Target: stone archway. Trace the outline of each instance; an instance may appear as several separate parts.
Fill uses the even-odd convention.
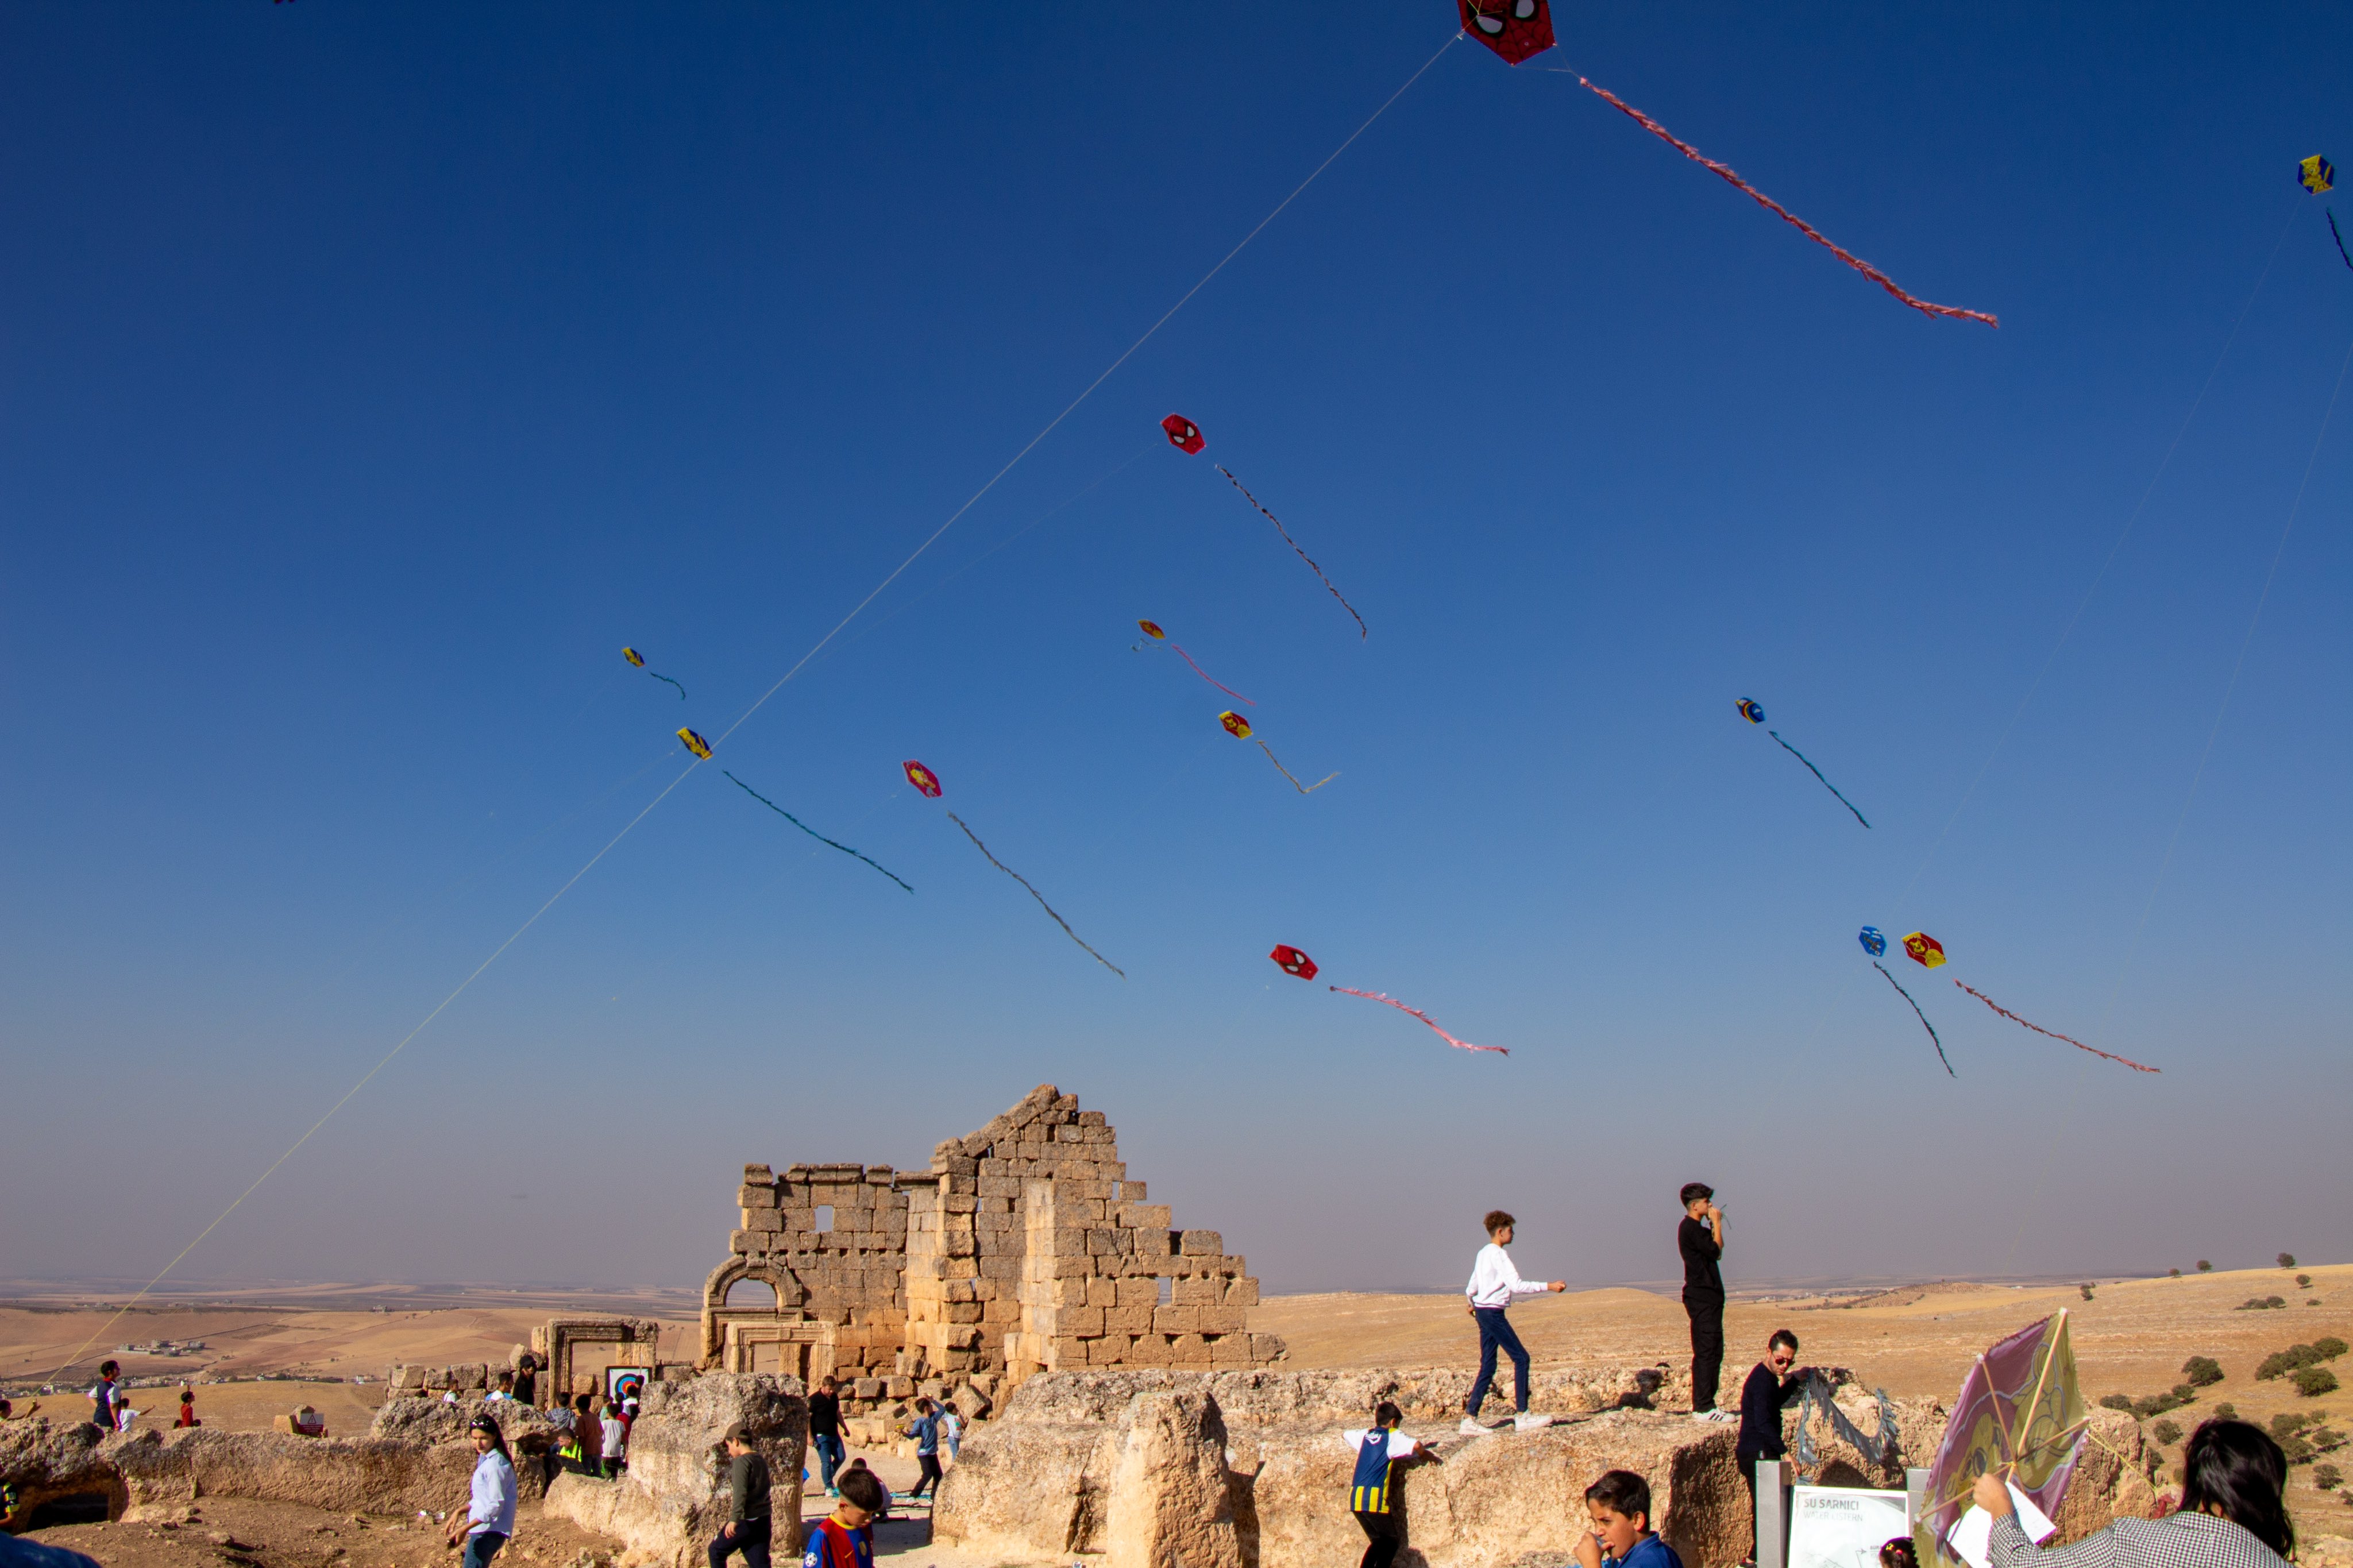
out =
[[[782,1262],[737,1256],[718,1266],[705,1280],[701,1314],[700,1360],[706,1368],[717,1365],[729,1323],[772,1325],[806,1320],[808,1293],[792,1268]],[[772,1308],[729,1306],[726,1301],[732,1287],[747,1280],[766,1284],[775,1291],[776,1302]]]

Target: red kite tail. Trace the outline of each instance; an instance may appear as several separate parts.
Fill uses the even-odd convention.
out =
[[[1381,994],[1335,985],[1328,988],[1332,991],[1347,994],[1377,1001],[1419,1019],[1455,1047],[1469,1051],[1509,1055],[1508,1048],[1470,1044],[1451,1035],[1422,1012]]]
[[[1256,706],[1252,700],[1209,677],[1182,647],[1172,641],[1168,646],[1176,652],[1199,677],[1212,686],[1247,705]]]
[[[2137,1071],[2155,1074],[2161,1070],[2086,1045],[2072,1037],[2045,1029],[2010,1012],[1979,992],[1955,979],[1955,984],[1984,1003],[1996,1013],[2032,1031],[2073,1046],[2091,1054],[2125,1065]]]
[[[1579,75],[1578,82],[1652,133],[1748,195],[1818,244],[1831,251],[1851,268],[1873,281],[1903,303],[1930,316],[1978,321],[1998,329],[1999,320],[1992,314],[1925,301],[1907,292],[1882,271],[1835,244],[1814,227],[1747,183],[1728,165],[1707,157],[1675,136],[1655,120]]]

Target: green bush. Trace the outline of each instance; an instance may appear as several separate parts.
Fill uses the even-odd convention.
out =
[[[2313,1474],[2314,1483],[2323,1490],[2333,1490],[2342,1484],[2343,1476],[2336,1465],[2324,1463],[2316,1466]]]
[[[2168,1269],[2168,1277],[2177,1279],[2180,1277],[2180,1271],[2179,1268],[2175,1267]]]
[[[2178,1384],[2168,1392],[2177,1405],[2186,1405],[2194,1403],[2197,1395],[2195,1387],[2187,1383]]]
[[[2271,1380],[2288,1375],[2301,1368],[2313,1366],[2326,1359],[2317,1345],[2299,1343],[2268,1356],[2258,1365],[2256,1375],[2259,1380]]]
[[[2225,1375],[2218,1362],[2211,1357],[2193,1355],[2185,1362],[2180,1370],[2189,1385],[2199,1387],[2210,1386],[2223,1381]]]
[[[2278,1267],[2287,1269],[2293,1269],[2296,1265],[2296,1261],[2293,1254],[2283,1251],[2277,1255],[2276,1261]]]
[[[2157,1420],[2152,1429],[2152,1435],[2159,1446],[2169,1447],[2181,1439],[2184,1430],[2169,1417]]]
[[[2316,1397],[2337,1391],[2340,1384],[2335,1373],[2325,1367],[2311,1366],[2300,1369],[2294,1375],[2295,1385],[2299,1394],[2308,1397]]]
[[[2088,1284],[2080,1284],[2079,1289],[2082,1299],[2087,1301],[2094,1300],[2093,1285]]]
[[[2277,1440],[2284,1440],[2289,1434],[2301,1431],[2315,1419],[2311,1413],[2282,1413],[2273,1415],[2270,1424],[2271,1435]]]
[[[2134,1412],[2135,1403],[2130,1396],[2120,1394],[2114,1394],[2101,1397],[2098,1403],[2102,1407],[2129,1414]]]
[[[2348,1347],[2344,1340],[2332,1336],[2325,1336],[2313,1342],[2312,1348],[2321,1360],[2333,1360],[2347,1353]]]
[[[2268,1309],[2283,1309],[2287,1305],[2283,1298],[2275,1295],[2265,1298],[2264,1304]]]
[[[2202,1273],[2211,1271],[2213,1266],[2210,1260],[2198,1259],[2195,1267],[2198,1272]]]
[[[2232,1402],[2219,1402],[2214,1408],[2214,1414],[2217,1418],[2228,1420],[2237,1419],[2238,1414]]]
[[[2283,1308],[2285,1304],[2282,1298],[2275,1296],[2265,1298],[2250,1298],[2234,1310],[2261,1310]]]
[[[2300,1272],[2296,1277],[2296,1283],[2299,1288],[2308,1289],[2311,1285],[2311,1275]]]

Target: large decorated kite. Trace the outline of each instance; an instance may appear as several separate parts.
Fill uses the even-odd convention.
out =
[[[1227,710],[1219,714],[1220,723],[1227,731],[1238,738],[1254,741],[1286,779],[1303,795],[1313,792],[1338,776],[1335,771],[1312,785],[1303,784],[1283,766],[1262,740],[1256,737],[1249,721],[1236,711]]]
[[[1148,619],[1140,619],[1137,624],[1145,636],[1156,642],[1164,642],[1203,680],[1246,705],[1257,706],[1252,700],[1209,677],[1184,648],[1168,638],[1164,629],[1156,623]]]
[[[1232,473],[1221,465],[1214,465],[1251,506],[1266,517],[1303,562],[1308,564],[1330,594],[1359,624],[1360,637],[1369,637],[1362,617],[1344,597],[1312,557],[1306,554],[1278,518],[1263,506]],[[1162,427],[1173,446],[1188,454],[1198,454],[1205,448],[1206,439],[1197,424],[1180,415],[1171,414],[1162,421]]]
[[[1547,0],[1458,0],[1463,31],[1491,49],[1508,64],[1515,66],[1554,47],[1556,41]]]
[[[1385,994],[1345,986],[1328,985],[1328,991],[1371,999],[1419,1019],[1454,1047],[1471,1052],[1509,1055],[1508,1048],[1467,1043],[1447,1032],[1425,1013]],[[1277,944],[1268,956],[1287,973],[1311,982],[1321,971],[1314,960],[1303,951],[1288,944]]]
[[[1871,826],[1861,812],[1831,783],[1811,762],[1772,730],[1767,732],[1787,752],[1801,763],[1854,816],[1867,830]],[[1763,725],[1766,719],[1765,710],[1751,699],[1744,698],[1737,700],[1736,709],[1741,716],[1753,725]]]
[[[1124,980],[1124,972],[1106,959],[1082,939],[1029,881],[997,858],[957,815],[944,808],[944,816],[958,827],[992,865],[1022,886],[1073,942],[1103,965]],[[939,799],[944,791],[937,774],[919,761],[910,760],[902,764],[909,783],[926,798]]]
[[[2088,1419],[2077,1378],[2064,1310],[2001,1341],[1978,1356],[1968,1373],[1932,1466],[1914,1541],[1923,1568],[1963,1568],[1950,1543],[1954,1529],[1970,1507],[1970,1496],[1978,1475],[1998,1471],[2046,1516],[2056,1519],[2080,1454]]]

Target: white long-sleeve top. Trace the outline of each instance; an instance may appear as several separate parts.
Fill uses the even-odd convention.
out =
[[[1522,1280],[1504,1247],[1491,1242],[1478,1252],[1472,1275],[1466,1286],[1466,1293],[1474,1308],[1501,1308],[1506,1306],[1513,1296],[1545,1292],[1546,1283]]]
[[[508,1458],[494,1449],[480,1456],[470,1478],[468,1534],[495,1533],[503,1536],[512,1535],[517,1502],[516,1475]]]

